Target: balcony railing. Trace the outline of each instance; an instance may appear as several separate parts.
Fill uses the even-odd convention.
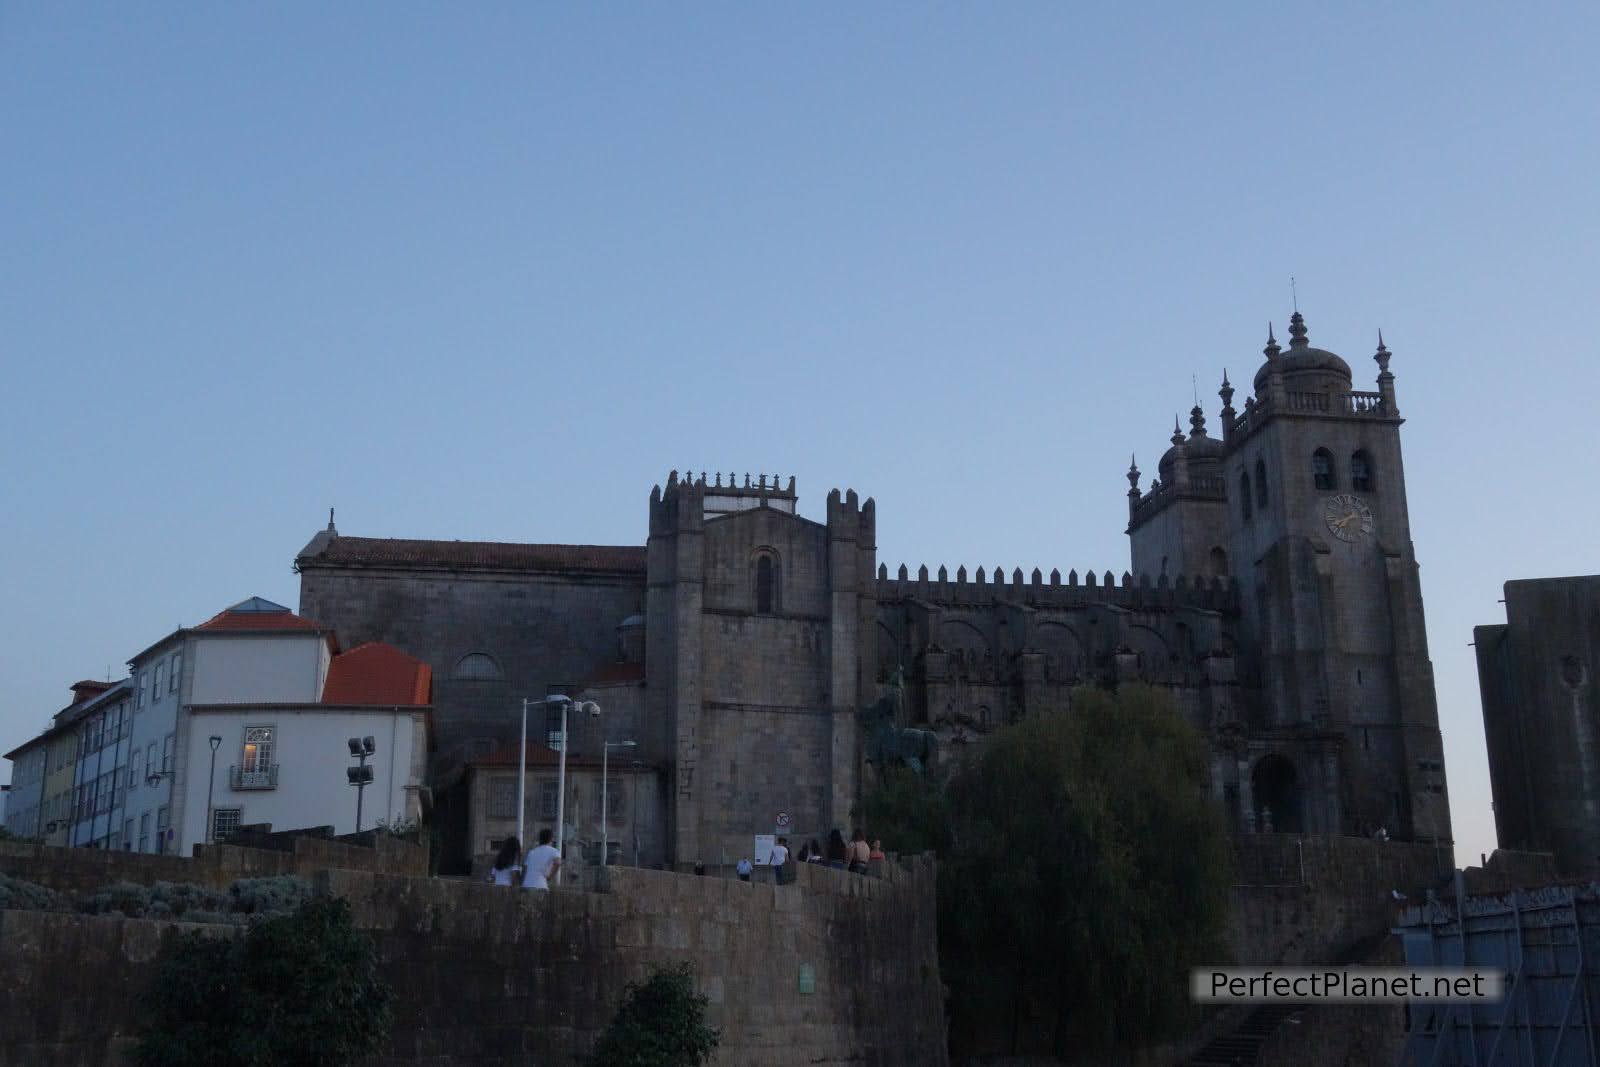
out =
[[[236,765],[230,766],[230,786],[235,791],[276,789],[278,782],[279,765],[272,764],[247,767]]]

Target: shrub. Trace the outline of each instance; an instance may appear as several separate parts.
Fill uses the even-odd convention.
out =
[[[696,1067],[707,1062],[720,1041],[721,1033],[705,1024],[706,997],[694,992],[692,970],[687,964],[655,972],[644,984],[632,983],[625,990],[623,1000],[613,1020],[599,1038],[589,1062],[594,1067]]]
[[[0,874],[0,910],[10,909],[54,911],[65,910],[63,896],[55,891],[28,881]]]
[[[234,911],[251,914],[286,912],[293,911],[312,897],[311,885],[303,879],[291,876],[278,876],[249,879],[241,879],[230,885],[231,906]]]
[[[151,890],[147,887],[127,882],[118,882],[77,899],[77,910],[82,913],[95,915],[119,913],[132,917],[141,917],[149,914],[152,902]]]
[[[392,992],[379,976],[377,954],[371,938],[354,928],[346,901],[319,896],[304,902],[292,913],[260,918],[239,938],[216,938],[192,931],[173,936],[164,944],[157,975],[149,993],[148,1024],[131,1059],[142,1067],[263,1067],[270,1064],[349,1064],[378,1052],[392,1022]]]

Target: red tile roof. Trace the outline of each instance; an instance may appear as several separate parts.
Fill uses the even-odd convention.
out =
[[[314,555],[300,556],[297,565],[417,568],[426,567],[526,571],[579,571],[644,574],[646,566],[646,549],[642,546],[605,546],[367,538],[338,536],[329,540],[325,548]]]
[[[423,706],[431,703],[431,666],[387,644],[370,642],[333,657],[321,696],[323,704],[346,705]]]
[[[241,612],[228,609],[193,628],[198,631],[214,632],[219,631],[272,631],[285,630],[308,631],[323,631],[330,628],[296,615],[286,610],[281,612]]]
[[[645,680],[645,664],[636,662],[606,664],[594,672],[584,683],[584,687],[642,682]]]

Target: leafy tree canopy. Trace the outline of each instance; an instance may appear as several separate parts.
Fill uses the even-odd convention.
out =
[[[958,1043],[992,1044],[996,1031],[1008,1030],[1013,1053],[1043,1040],[1057,1055],[1136,1044],[1176,1031],[1191,1020],[1186,981],[1189,966],[1218,960],[1227,908],[1228,850],[1222,818],[1207,794],[1207,746],[1164,693],[1142,686],[1123,686],[1118,692],[1079,688],[1067,713],[1036,716],[992,734],[981,751],[944,777],[889,773],[865,800],[861,819],[903,850],[931,847],[940,853],[940,946],[944,973],[952,993],[952,1038]]]

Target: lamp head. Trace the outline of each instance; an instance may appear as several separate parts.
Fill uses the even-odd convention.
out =
[[[371,755],[375,753],[375,740],[373,736],[369,735],[362,738],[362,743],[363,753],[367,755]]]
[[[363,754],[361,739],[352,737],[348,739],[347,743],[350,755],[353,757],[357,757]]]
[[[598,718],[601,713],[601,709],[599,705],[592,701],[585,701],[580,705],[578,709],[581,713],[585,713],[594,718]]]
[[[217,751],[223,739],[221,736],[213,735],[208,738],[210,747],[213,752]]]

